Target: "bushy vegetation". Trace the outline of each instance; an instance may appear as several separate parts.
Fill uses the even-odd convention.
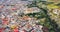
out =
[[[39,12],[38,13],[29,13],[29,14],[25,14],[31,17],[31,16],[37,18],[37,19],[42,19],[42,18],[45,18],[45,21],[43,22],[42,21],[38,22],[40,25],[43,25],[44,27],[47,27],[49,29],[49,32],[60,32],[58,31],[58,26],[55,21],[50,18],[50,16],[48,15],[47,8],[45,8],[44,7],[43,8],[38,6],[36,3],[40,3],[41,1],[39,2],[38,0],[37,1],[33,1],[32,4],[29,5],[27,5],[30,9],[31,7],[36,7],[42,10]],[[45,5],[46,3],[45,4],[42,2]],[[36,16],[36,15],[38,15]],[[43,23],[43,24],[42,23]]]

